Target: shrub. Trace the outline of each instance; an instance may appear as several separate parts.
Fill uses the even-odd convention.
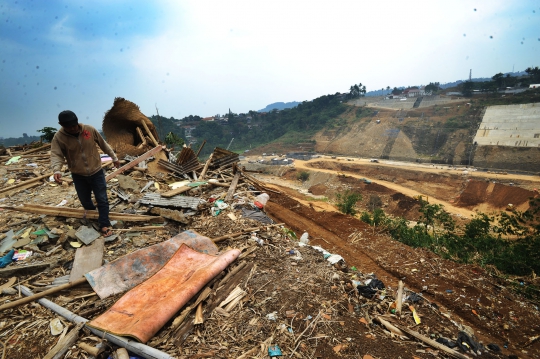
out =
[[[360,220],[367,224],[372,225],[373,223],[373,221],[369,212],[364,212],[366,211],[362,212],[360,216]]]
[[[307,181],[309,179],[310,173],[307,171],[301,171],[301,172],[297,174],[297,179],[303,182]]]
[[[368,207],[372,212],[376,209],[380,209],[382,205],[382,202],[381,197],[375,194],[371,194],[369,199],[368,206]]]
[[[362,198],[361,194],[349,191],[347,191],[342,194],[337,194],[337,206],[340,211],[345,214],[349,214],[354,216],[357,212],[355,208],[356,202],[360,201]]]

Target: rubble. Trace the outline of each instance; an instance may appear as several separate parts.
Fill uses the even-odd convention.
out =
[[[97,354],[106,357],[121,348],[145,358],[241,358],[277,356],[304,358],[360,357],[384,358],[398,351],[403,358],[427,358],[432,356],[466,358],[473,353],[449,348],[435,340],[446,336],[457,342],[466,329],[450,311],[443,310],[421,293],[408,288],[408,277],[398,285],[386,282],[375,273],[360,271],[339,254],[341,249],[320,241],[320,234],[304,228],[314,246],[299,241],[295,232],[274,220],[265,209],[278,197],[282,201],[283,194],[251,176],[238,165],[238,155],[219,148],[202,164],[192,149],[184,148],[177,159],[168,160],[156,157],[169,154],[149,136],[139,158],[125,157],[128,163],[118,170],[107,169],[109,199],[115,210],[110,217],[118,222],[113,227],[115,238],[89,237],[80,233],[84,228],[91,229],[97,213],[83,213],[72,185],[58,186],[48,180],[46,163],[41,163],[30,175],[23,165],[34,159],[29,156],[0,169],[22,168],[18,170],[1,172],[0,193],[0,245],[5,255],[18,240],[22,249],[31,246],[38,250],[25,260],[11,263],[0,271],[2,298],[0,305],[0,335],[5,341],[7,357],[14,358],[54,356],[61,352],[68,359]],[[102,330],[103,321],[96,320],[121,303],[123,312],[135,306],[120,300],[130,293],[138,298],[155,288],[156,295],[166,279],[171,293],[180,274],[158,274],[175,254],[189,256],[179,251],[186,246],[200,255],[211,256],[236,251],[237,257],[182,294],[182,301],[163,296],[164,303],[181,302],[179,307],[170,307],[171,316],[161,317],[158,325],[138,341],[110,333],[111,329]],[[524,357],[538,357],[538,337],[532,336],[523,340],[527,347],[514,343],[511,351],[498,341],[503,353],[520,353]],[[468,338],[481,345],[474,354],[486,358],[502,358],[503,354],[492,350],[473,333],[467,332]],[[59,338],[51,335],[48,323],[59,316],[64,329]],[[118,284],[101,287],[97,273],[117,276],[107,282]],[[144,171],[138,165],[152,158],[158,166]],[[148,315],[161,310],[152,306],[153,300],[142,305]],[[128,265],[122,263],[135,255],[145,259]],[[147,138],[143,126],[134,128],[140,138]],[[28,180],[37,187],[15,191],[28,185]],[[188,181],[173,190],[179,179]],[[122,175],[133,183],[126,187]],[[33,152],[38,156],[48,148]],[[73,248],[69,242],[77,243],[80,248]]]

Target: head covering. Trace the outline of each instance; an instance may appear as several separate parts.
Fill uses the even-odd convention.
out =
[[[78,119],[75,113],[69,110],[65,110],[67,111],[62,111],[58,116],[59,124],[64,127],[69,127],[74,126],[78,124]]]

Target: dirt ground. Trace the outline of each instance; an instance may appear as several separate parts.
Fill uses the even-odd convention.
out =
[[[453,321],[472,328],[477,336],[485,343],[490,342],[501,343],[508,346],[520,357],[540,357],[540,345],[536,343],[526,349],[522,348],[524,338],[536,337],[540,329],[538,306],[512,293],[508,287],[510,282],[487,275],[482,269],[474,266],[462,265],[442,259],[430,252],[419,249],[414,249],[393,240],[385,233],[381,233],[352,217],[340,214],[317,211],[311,206],[302,204],[290,197],[295,193],[282,187],[283,194],[273,194],[266,211],[278,221],[283,222],[289,227],[298,232],[308,231],[315,244],[320,245],[342,255],[349,265],[354,266],[364,273],[376,273],[381,280],[394,289],[401,278],[409,288],[416,292],[422,292],[427,301],[438,304],[440,318],[450,314]],[[403,199],[403,194],[392,194],[398,200]]]

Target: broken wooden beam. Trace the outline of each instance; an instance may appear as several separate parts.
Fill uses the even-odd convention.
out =
[[[199,148],[196,154],[195,155],[197,158],[205,145],[207,141],[208,140],[204,139],[203,142]]]
[[[75,344],[79,337],[79,332],[83,327],[85,323],[79,323],[72,329],[69,332],[66,336],[59,340],[57,344],[42,358],[45,359],[58,359],[63,358],[67,351]]]
[[[446,353],[455,358],[462,359],[469,359],[469,357],[458,352],[423,335],[415,331],[404,326],[395,325],[395,327],[421,341],[426,344],[445,352]]]
[[[134,232],[145,231],[158,230],[162,230],[166,228],[163,226],[144,226],[142,227],[133,227],[125,229],[112,229],[113,231],[122,232]]]
[[[229,188],[231,185],[231,183],[225,182],[218,182],[214,180],[209,180],[208,183],[215,186],[224,187]]]
[[[18,306],[26,304],[51,294],[56,293],[62,290],[71,288],[80,284],[87,282],[86,278],[82,277],[72,282],[67,283],[36,294],[11,302],[4,304],[0,306],[0,311],[7,309],[13,308]]]
[[[162,197],[169,198],[177,195],[188,191],[194,187],[185,186],[181,186],[177,188],[166,192],[161,194]]]
[[[48,143],[40,147],[32,149],[24,152],[20,154],[22,155],[26,155],[37,152],[47,149],[52,146],[50,145],[52,144]]]
[[[18,265],[11,265],[5,268],[0,269],[0,278],[4,278],[11,277],[15,275],[21,276],[24,275],[30,275],[41,272],[49,268],[51,268],[57,265],[56,261],[48,262],[29,265],[22,266]]]
[[[108,181],[113,178],[127,170],[131,168],[136,166],[136,165],[152,156],[160,151],[165,147],[163,146],[157,145],[157,146],[138,157],[136,159],[121,167],[115,171],[106,176],[106,181]]]
[[[18,184],[3,188],[0,189],[0,194],[7,192],[9,192],[20,187],[24,186],[28,184],[34,183],[43,179],[50,177],[54,173],[48,173],[48,174],[40,176],[37,177],[29,180],[18,183]]]
[[[237,187],[241,172],[238,171],[233,178],[225,199],[226,202],[232,200],[235,190],[236,192],[236,187]]]
[[[188,224],[190,222],[189,221],[186,217],[181,211],[164,208],[155,207],[151,209],[151,213],[159,215],[164,218],[173,220],[184,224]]]
[[[155,146],[159,146],[159,144],[155,138],[154,137],[152,133],[149,129],[147,125],[144,121],[144,120],[139,121],[141,122],[151,141],[154,145]]]
[[[398,284],[398,289],[396,301],[396,314],[399,316],[401,316],[402,307],[403,297],[403,292],[404,284],[402,280],[400,280]]]
[[[205,164],[203,169],[199,177],[200,180],[204,180],[206,173],[211,162],[212,161],[213,153],[209,155],[209,157]]]
[[[98,210],[85,210],[81,208],[72,208],[41,205],[29,204],[25,204],[22,206],[1,206],[0,208],[16,211],[38,214],[43,214],[51,216],[55,216],[71,218],[77,218],[98,219],[99,215]],[[144,222],[146,221],[154,223],[161,223],[165,220],[162,217],[145,215],[129,214],[124,213],[110,212],[108,217],[112,220],[119,220],[137,222]]]

